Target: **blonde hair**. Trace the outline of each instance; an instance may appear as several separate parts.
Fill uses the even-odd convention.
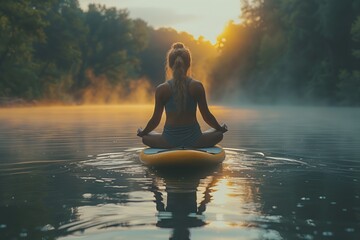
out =
[[[174,94],[174,98],[177,108],[177,112],[180,113],[184,112],[186,107],[187,85],[186,82],[187,76],[191,75],[190,74],[191,58],[191,54],[189,49],[185,47],[183,43],[179,42],[173,44],[171,48],[167,53],[167,57],[166,72],[168,78],[171,71],[174,82],[174,87],[175,89]]]

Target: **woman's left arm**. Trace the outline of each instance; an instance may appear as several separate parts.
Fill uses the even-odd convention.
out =
[[[163,93],[162,86],[163,85],[159,85],[156,89],[155,96],[155,105],[153,114],[146,127],[142,130],[143,129],[138,129],[138,133],[136,134],[140,137],[144,137],[143,136],[148,134],[156,128],[159,124],[160,123],[164,108],[164,104],[162,100],[163,96],[162,91]]]

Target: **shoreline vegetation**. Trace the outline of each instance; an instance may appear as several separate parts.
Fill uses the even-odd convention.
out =
[[[21,98],[14,98],[4,97],[0,97],[0,108],[11,107],[17,107],[30,106],[34,106],[32,105],[37,103],[35,102],[28,102]]]
[[[214,45],[202,37],[195,39],[191,34],[168,28],[155,29],[142,19],[130,19],[127,9],[108,8],[101,5],[90,4],[87,12],[81,9],[77,0],[27,0],[19,1],[3,0],[0,6],[0,107],[33,106],[51,103],[65,105],[134,103],[151,102],[154,89],[157,85],[165,81],[164,66],[166,52],[173,42],[181,41],[192,50],[193,58],[192,75],[203,82],[210,98],[214,102],[222,103],[279,104],[283,103],[299,105],[360,106],[360,0],[333,1],[301,0],[288,1],[284,0],[242,0],[242,10],[239,9],[240,23],[229,22]]]

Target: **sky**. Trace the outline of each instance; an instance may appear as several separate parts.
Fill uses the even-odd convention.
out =
[[[196,38],[202,36],[214,43],[216,42],[216,37],[222,32],[228,21],[232,20],[238,22],[241,9],[240,4],[240,0],[79,0],[80,6],[85,10],[87,10],[87,6],[91,3],[106,5],[108,7],[115,7],[119,9],[128,9],[131,18],[140,18],[146,21],[150,25],[156,28],[163,27],[171,27],[179,31],[185,31],[191,34]]]

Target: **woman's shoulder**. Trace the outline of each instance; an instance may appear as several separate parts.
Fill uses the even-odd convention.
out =
[[[203,88],[203,85],[201,81],[191,78],[189,85],[190,85],[190,88],[196,89]]]
[[[166,82],[159,84],[156,88],[156,94],[161,95],[165,97],[168,97],[169,94],[171,94],[171,92],[169,84]]]
[[[189,86],[189,88],[191,95],[196,96],[201,95],[204,90],[204,88],[202,82],[198,80],[192,79],[191,80]]]
[[[169,85],[167,80],[166,82],[159,84],[156,88],[156,90],[165,91],[163,90],[169,89]]]

